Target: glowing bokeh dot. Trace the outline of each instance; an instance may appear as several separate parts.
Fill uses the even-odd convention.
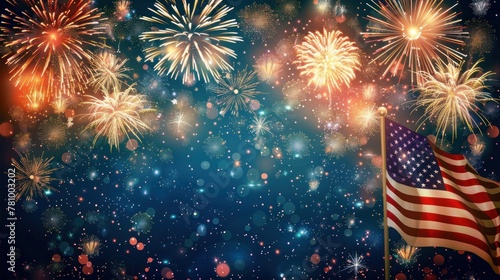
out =
[[[87,266],[83,266],[82,268],[82,272],[86,275],[90,275],[93,274],[93,267],[89,266],[91,267]]]
[[[498,137],[500,132],[498,127],[493,125],[489,127],[488,127],[487,131],[487,135],[491,138],[495,138]]]
[[[310,258],[310,262],[316,265],[320,262],[321,259],[319,255],[317,254],[312,254]]]
[[[137,149],[138,145],[138,141],[135,139],[131,139],[127,141],[126,146],[127,149],[133,151],[136,149]]]
[[[395,276],[395,280],[407,280],[407,276],[403,273],[399,273]]]
[[[71,163],[73,161],[73,157],[71,153],[69,152],[65,152],[62,156],[62,161],[67,164]]]
[[[57,263],[61,261],[61,256],[58,254],[54,254],[52,257],[52,261],[56,262]]]
[[[439,254],[438,254],[433,257],[433,261],[435,265],[440,266],[444,264],[445,260],[443,256]]]
[[[225,263],[220,263],[222,264],[218,264],[216,268],[216,272],[219,277],[225,277],[229,275],[230,271],[230,266]]]
[[[174,275],[172,271],[169,267],[166,267],[162,268],[161,272],[161,276],[164,278],[168,279],[172,279]]]
[[[13,129],[12,124],[9,123],[9,122],[5,122],[1,124],[0,125],[0,135],[4,137],[10,137],[13,133]]]
[[[136,238],[135,237],[131,237],[129,240],[130,245],[135,246],[138,242]]]
[[[80,255],[78,258],[78,262],[82,265],[86,265],[88,262],[88,256],[84,254]]]

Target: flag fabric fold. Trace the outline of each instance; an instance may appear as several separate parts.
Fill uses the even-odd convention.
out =
[[[386,163],[387,211],[388,225],[398,231],[408,244],[417,247],[435,246],[467,251],[475,254],[488,262],[496,273],[500,275],[500,184],[496,182],[480,176],[462,155],[448,153],[440,149],[425,137],[387,118],[385,124],[386,154],[387,158]]]

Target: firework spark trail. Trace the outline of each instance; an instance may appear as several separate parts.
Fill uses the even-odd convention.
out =
[[[256,72],[246,68],[233,74],[228,74],[228,76],[224,76],[217,80],[217,85],[214,91],[217,95],[219,105],[221,103],[223,107],[220,114],[225,115],[229,110],[232,115],[238,116],[240,110],[253,112],[249,106],[249,102],[254,99],[255,95],[264,94],[256,89],[258,84]]]
[[[497,102],[497,99],[492,98],[490,94],[483,91],[488,87],[484,84],[493,73],[490,71],[477,75],[483,71],[478,65],[482,60],[479,60],[470,68],[461,73],[463,61],[459,64],[451,62],[447,64],[441,63],[437,63],[435,76],[422,70],[416,73],[423,82],[413,90],[421,93],[414,103],[414,111],[422,106],[425,110],[425,114],[419,120],[420,123],[419,128],[426,120],[435,120],[437,125],[437,134],[444,138],[447,129],[452,128],[452,139],[456,138],[458,129],[461,122],[465,123],[470,132],[474,133],[474,127],[480,130],[480,124],[473,117],[472,113],[479,117],[480,121],[488,125],[489,122],[475,103]]]
[[[236,29],[238,25],[234,19],[222,19],[233,9],[221,4],[222,0],[209,0],[207,4],[202,0],[195,0],[193,5],[188,4],[186,0],[182,0],[182,9],[174,4],[167,6],[157,1],[154,5],[155,9],[148,9],[156,15],[152,17],[140,17],[143,20],[164,26],[156,31],[147,31],[140,35],[140,39],[149,42],[160,42],[160,46],[153,46],[145,49],[147,61],[159,57],[159,61],[155,64],[154,68],[161,75],[165,73],[176,80],[180,74],[184,84],[190,84],[203,78],[204,82],[208,82],[213,78],[217,79],[219,75],[218,70],[232,70],[231,65],[227,61],[229,57],[237,58],[235,51],[225,45],[225,43],[235,43],[242,40],[237,34]]]
[[[361,33],[368,38],[367,43],[378,42],[384,44],[374,52],[375,57],[373,60],[387,66],[382,76],[386,76],[392,70],[392,76],[396,76],[400,65],[409,67],[412,72],[412,84],[416,71],[434,72],[433,61],[440,61],[444,58],[460,61],[465,55],[447,44],[463,46],[462,38],[467,36],[468,32],[463,31],[464,27],[456,25],[462,20],[457,19],[458,13],[451,11],[457,4],[445,10],[441,6],[442,0],[417,1],[411,0],[386,0],[386,5],[372,0],[373,4],[367,3],[381,17],[367,16],[370,24],[367,28],[371,31]],[[401,70],[400,80],[403,74]]]
[[[85,130],[96,129],[96,134],[94,138],[93,145],[102,136],[106,137],[111,150],[115,147],[119,149],[120,140],[121,136],[125,136],[130,139],[129,132],[140,140],[141,134],[152,129],[140,119],[140,114],[152,111],[155,109],[146,109],[147,101],[146,96],[140,94],[136,94],[136,89],[132,85],[124,91],[120,91],[114,87],[113,92],[104,91],[104,97],[102,100],[92,96],[88,96],[90,100],[82,103],[89,106],[89,113],[81,115],[89,118],[90,122],[85,128]]]
[[[310,32],[305,38],[302,44],[296,46],[297,52],[297,58],[294,63],[298,64],[297,69],[301,70],[300,75],[309,78],[308,85],[314,84],[317,87],[325,87],[328,89],[330,108],[332,104],[332,97],[331,95],[333,90],[340,90],[342,86],[348,86],[353,78],[355,78],[355,70],[359,70],[360,64],[358,49],[350,40],[339,31],[330,32],[323,28],[323,32],[316,31],[315,33]]]
[[[71,95],[84,88],[88,80],[89,67],[87,65],[91,58],[89,47],[102,45],[96,41],[103,30],[100,26],[102,13],[97,12],[97,8],[91,8],[91,1],[83,0],[53,1],[43,0],[39,1],[31,0],[6,0],[14,9],[7,8],[2,15],[2,22],[0,38],[11,51],[4,56],[10,69],[9,72],[17,87],[22,88],[26,85],[30,91],[43,96],[44,101],[52,96],[59,98],[64,95]]]
[[[56,191],[58,190],[49,184],[56,179],[51,177],[52,173],[59,168],[51,168],[53,158],[44,158],[43,154],[39,157],[32,157],[28,154],[23,156],[22,154],[19,162],[12,158],[12,164],[16,169],[16,188],[17,192],[16,196],[16,200],[20,200],[18,199],[24,195],[26,200],[30,200],[38,195],[38,196],[47,197],[46,192],[49,191]]]
[[[114,54],[108,51],[106,51],[98,54],[93,57],[91,62],[92,64],[92,79],[91,84],[97,89],[107,89],[120,88],[122,83],[126,79],[131,79],[125,72],[132,70],[124,66],[128,59],[120,59]]]

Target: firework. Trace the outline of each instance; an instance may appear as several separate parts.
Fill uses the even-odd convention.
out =
[[[378,67],[377,63],[375,63],[362,51],[360,51],[361,74],[362,76],[363,77],[367,79],[371,79],[378,75]]]
[[[278,17],[277,15],[268,4],[260,4],[254,3],[241,10],[238,14],[241,20],[241,29],[244,34],[249,37],[253,40],[266,40],[271,38],[275,35],[276,31],[275,27],[277,23]]]
[[[308,85],[314,84],[317,87],[324,87],[328,90],[330,105],[331,107],[332,101],[331,94],[333,90],[340,90],[342,86],[349,86],[350,82],[355,76],[355,70],[359,70],[360,65],[358,49],[352,42],[339,31],[334,31],[330,32],[323,28],[323,32],[316,31],[315,33],[309,32],[302,44],[296,46],[297,52],[297,58],[294,63],[298,64],[297,69],[301,70],[300,75],[305,76],[309,79]]]
[[[64,113],[67,109],[69,104],[67,99],[62,97],[57,97],[51,104],[54,110],[55,115],[56,114],[60,114]]]
[[[1,36],[6,43],[5,45],[13,50],[5,55],[10,69],[11,78],[20,89],[27,85],[31,94],[37,93],[43,101],[50,96],[70,95],[83,88],[87,82],[88,66],[92,54],[88,51],[89,47],[99,45],[96,35],[102,34],[101,21],[101,13],[97,13],[97,8],[91,8],[92,1],[82,0],[55,1],[49,0],[22,0],[18,1],[7,0],[14,8],[7,8],[2,16]],[[31,101],[32,109],[39,102]]]
[[[336,17],[345,17],[345,15],[348,11],[346,6],[342,4],[340,4],[340,1],[336,3],[333,8],[333,11]]]
[[[25,200],[22,205],[23,209],[28,213],[32,213],[36,211],[38,209],[37,202],[34,200]]]
[[[258,58],[254,67],[260,80],[264,82],[271,83],[277,81],[282,70],[282,64],[279,58],[271,54],[266,53]]]
[[[131,217],[132,229],[132,230],[137,231],[139,235],[142,233],[148,233],[151,231],[153,222],[152,217],[148,214],[144,212],[138,212]]]
[[[291,134],[287,136],[285,141],[286,145],[286,150],[290,156],[291,155],[294,158],[301,158],[309,155],[310,144],[310,140],[308,136],[301,132],[297,132]]]
[[[317,107],[312,110],[314,114],[318,121],[319,122],[327,122],[334,118],[334,111],[326,105],[324,104],[318,104]]]
[[[262,94],[262,92],[257,91],[256,88],[258,84],[256,71],[245,69],[237,72],[233,74],[229,73],[217,80],[217,85],[214,91],[217,95],[218,99],[217,103],[222,105],[221,115],[225,115],[229,110],[232,115],[238,116],[240,110],[248,111],[252,112],[249,106],[250,101],[254,99],[256,95]]]
[[[277,54],[280,58],[288,60],[289,59],[293,59],[293,58],[295,51],[294,49],[295,41],[293,37],[288,37],[290,38],[285,38],[280,40],[276,45],[275,49]]]
[[[277,8],[278,16],[282,19],[288,20],[292,19],[296,17],[300,8],[300,1],[298,0],[277,0]]]
[[[233,44],[242,40],[236,33],[237,24],[234,19],[223,19],[233,9],[221,4],[222,0],[194,1],[194,4],[188,4],[186,0],[182,0],[182,6],[174,4],[166,5],[160,2],[155,3],[156,10],[148,9],[156,15],[152,17],[141,17],[142,20],[161,25],[165,28],[152,31],[143,32],[140,39],[150,42],[160,42],[159,47],[153,46],[145,49],[147,60],[159,59],[154,68],[160,75],[165,73],[175,79],[181,74],[183,83],[188,84],[201,78],[206,82],[219,77],[219,70],[227,71],[232,69],[227,60],[230,57],[236,58],[236,53],[225,45],[229,43]]]
[[[394,254],[393,255],[399,263],[405,266],[410,266],[414,264],[417,260],[419,253],[420,249],[416,247],[414,247],[408,244],[403,240],[399,241],[396,246],[393,250]]]
[[[490,0],[473,0],[473,1],[470,5],[473,10],[473,13],[477,16],[485,16],[491,5],[489,1]]]
[[[43,103],[44,105],[44,100],[46,97],[44,93],[42,91],[34,89],[32,89],[26,94],[27,102],[27,109],[35,112],[42,108]]]
[[[323,14],[327,12],[327,11],[331,9],[331,5],[330,0],[317,0],[319,1],[315,1],[317,8],[321,14]]]
[[[19,121],[18,122],[23,120],[26,118],[24,110],[19,106],[11,106],[8,112],[10,117],[15,121]]]
[[[376,50],[374,60],[387,67],[382,76],[386,76],[392,69],[392,76],[396,75],[400,68],[409,67],[413,73],[420,71],[434,72],[433,61],[440,61],[444,57],[457,61],[465,56],[455,48],[447,45],[465,45],[461,38],[468,34],[463,31],[463,27],[457,25],[461,20],[457,19],[458,14],[451,11],[457,4],[447,9],[441,7],[442,0],[417,1],[411,0],[386,0],[387,5],[373,1],[373,6],[369,3],[367,4],[379,14],[380,18],[371,15],[367,17],[370,22],[368,27],[369,31],[362,34],[371,42],[381,43],[382,47]],[[400,80],[403,74],[401,70]],[[414,74],[412,74],[412,83]]]
[[[477,54],[482,55],[489,52],[493,49],[496,39],[495,32],[493,28],[487,21],[475,18],[470,21],[465,22],[468,28],[470,36],[467,40],[467,46],[471,55]]]
[[[190,114],[185,111],[177,110],[172,113],[173,114],[173,118],[168,122],[168,125],[173,129],[175,133],[183,135],[185,135],[186,132],[188,128],[192,127],[192,118],[191,114]]]
[[[172,150],[165,148],[166,149],[161,149],[158,154],[161,161],[166,162],[172,162],[173,159]]]
[[[268,133],[272,135],[269,125],[270,121],[266,121],[266,117],[258,116],[259,117],[255,116],[254,117],[253,123],[250,125],[250,129],[253,134],[255,134],[256,139]]]
[[[319,181],[315,179],[310,179],[312,180],[309,180],[308,185],[309,187],[309,191],[316,191],[318,188],[320,184],[320,182]]]
[[[53,147],[57,148],[65,144],[67,140],[67,125],[60,118],[54,118],[50,117],[52,118],[47,119],[42,122],[40,126],[40,130],[38,134],[39,138],[49,147]]]
[[[472,156],[479,157],[482,155],[486,148],[486,147],[485,143],[481,141],[477,141],[476,143],[470,145],[470,151],[472,155]]]
[[[452,132],[452,139],[456,138],[458,128],[461,127],[461,122],[465,123],[470,132],[474,133],[474,127],[480,129],[477,121],[473,119],[472,112],[485,124],[489,124],[489,122],[475,103],[497,102],[490,94],[483,91],[487,88],[484,84],[493,73],[489,71],[478,75],[483,70],[477,66],[483,60],[479,60],[469,69],[461,73],[463,62],[459,64],[451,62],[447,64],[441,63],[437,63],[435,76],[421,70],[417,74],[423,83],[414,89],[420,93],[414,105],[416,109],[422,106],[425,110],[425,115],[420,118],[421,125],[428,120],[435,120],[437,127],[437,135],[441,134],[443,140],[446,129],[451,128]]]
[[[286,82],[282,90],[284,96],[285,102],[286,105],[291,107],[292,108],[297,108],[300,104],[306,97],[307,85],[300,80],[291,80],[287,82]]]
[[[90,119],[90,123],[83,130],[96,129],[96,134],[93,141],[94,146],[98,139],[102,136],[106,137],[111,150],[115,147],[119,150],[120,137],[125,136],[130,140],[130,133],[140,140],[143,133],[152,130],[141,119],[141,113],[146,113],[155,109],[145,109],[148,102],[145,95],[138,94],[135,88],[133,84],[124,91],[120,91],[116,88],[110,93],[104,89],[104,97],[102,100],[92,96],[88,96],[91,100],[82,103],[89,105],[89,113],[82,115]]]
[[[212,158],[219,158],[223,156],[225,154],[226,150],[226,141],[222,138],[219,136],[210,136],[204,140],[204,150],[207,155]]]
[[[377,85],[372,83],[368,83],[368,84],[363,85],[361,89],[361,93],[363,98],[363,100],[370,101],[374,100],[378,94],[378,92],[379,90]]]
[[[31,138],[29,133],[20,133],[15,136],[13,140],[13,148],[19,153],[26,153],[30,150],[32,145]]]
[[[96,236],[92,235],[90,236],[86,236],[86,237],[82,239],[81,245],[80,245],[83,252],[85,254],[90,257],[94,256],[98,256],[100,252],[99,251],[101,246],[101,242],[99,238]]]
[[[343,134],[339,132],[335,132],[327,134],[323,137],[323,143],[325,147],[325,152],[328,156],[333,157],[339,157],[344,154],[347,148],[347,140]]]
[[[115,9],[114,13],[115,17],[118,21],[123,21],[130,17],[130,1],[124,0],[120,0],[115,3]]]
[[[42,215],[42,219],[43,225],[47,232],[51,233],[52,232],[60,232],[66,223],[66,215],[61,209],[56,207],[52,207],[45,210]]]
[[[100,214],[94,211],[90,211],[86,213],[85,217],[85,221],[90,224],[94,224],[98,222],[100,219]]]
[[[55,273],[59,273],[65,269],[68,266],[65,261],[51,261],[48,267],[51,271]],[[60,276],[59,274],[58,276]]]
[[[364,256],[362,255],[358,255],[357,251],[354,255],[349,254],[348,258],[347,258],[345,267],[340,272],[348,270],[346,271],[353,273],[357,279],[357,275],[367,269],[366,263],[364,260]]]
[[[91,84],[97,89],[111,89],[115,88],[120,89],[123,79],[131,79],[125,72],[131,69],[124,67],[124,66],[128,59],[119,59],[116,55],[109,51],[105,51],[93,56],[91,63],[92,63],[92,77]]]
[[[355,121],[355,126],[359,128],[363,132],[368,133],[372,133],[377,128],[378,128],[380,116],[377,113],[377,106],[371,104],[359,104],[358,106],[354,106],[353,111],[354,109]]]
[[[20,157],[19,162],[12,158],[12,164],[16,169],[16,201],[23,195],[27,201],[37,196],[47,197],[47,192],[54,191],[58,190],[49,184],[57,179],[51,177],[52,173],[59,168],[52,168],[51,166],[53,158],[44,158],[43,154],[39,157],[31,156],[28,154]]]

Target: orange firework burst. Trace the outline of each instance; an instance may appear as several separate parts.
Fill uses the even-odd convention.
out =
[[[88,47],[98,45],[94,36],[103,32],[100,27],[101,15],[96,8],[92,8],[90,0],[70,0],[66,1],[50,0],[6,0],[13,8],[7,8],[2,16],[0,40],[5,41],[5,45],[10,51],[4,55],[10,68],[11,79],[19,88],[28,87],[28,93],[36,92],[43,95],[44,101],[51,96],[59,97],[63,95],[70,95],[81,89],[87,82],[88,66],[86,66],[91,57],[91,53],[87,51]]]
[[[366,18],[370,21],[367,32],[362,33],[365,37],[369,38],[368,42],[380,42],[383,46],[375,51],[375,61],[387,66],[382,76],[386,76],[391,71],[393,76],[397,75],[400,65],[409,67],[413,73],[420,71],[434,72],[433,61],[441,61],[443,57],[450,58],[455,61],[459,61],[464,55],[456,49],[447,45],[465,45],[460,38],[466,36],[467,32],[463,31],[464,27],[456,25],[462,20],[457,19],[458,14],[451,11],[457,4],[445,10],[441,6],[442,0],[417,1],[409,0],[386,0],[386,5],[372,0],[374,6],[367,4],[379,14],[380,18],[370,15]],[[400,71],[400,79],[404,72]]]

